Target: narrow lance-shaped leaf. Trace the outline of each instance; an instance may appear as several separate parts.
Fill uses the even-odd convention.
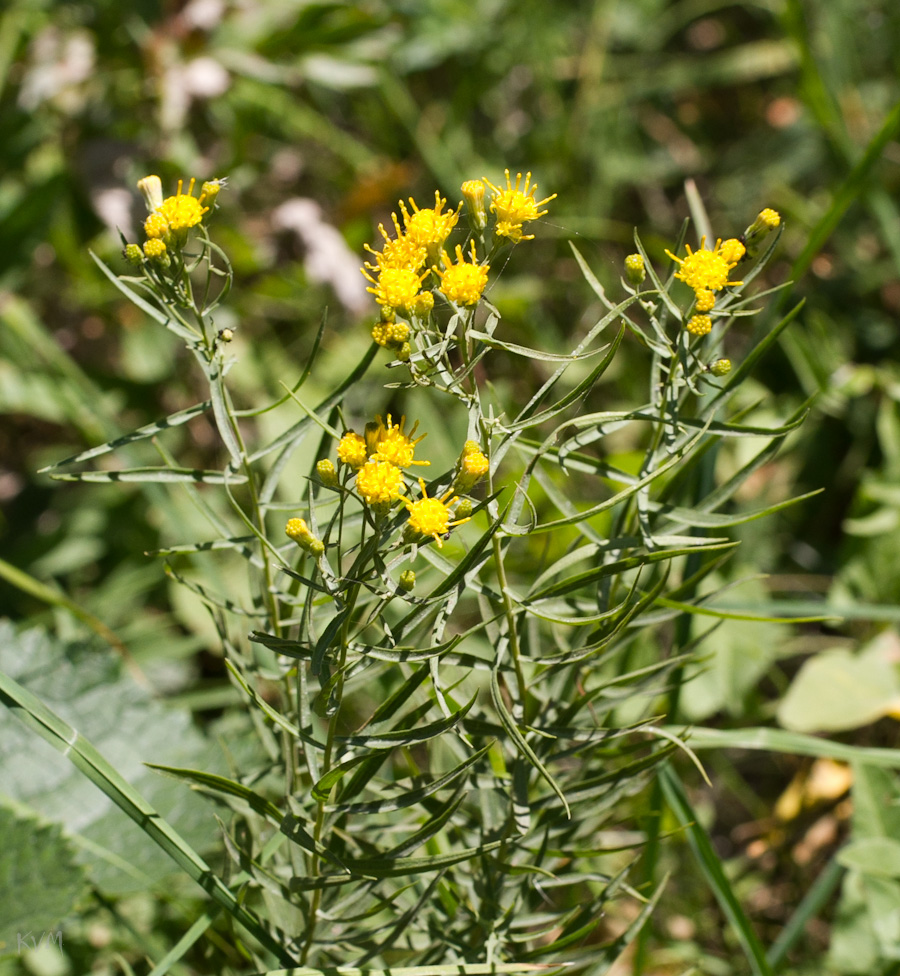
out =
[[[157,435],[168,429],[180,426],[210,409],[211,401],[207,400],[132,431],[98,446],[68,457],[42,468],[38,473],[45,473],[60,467],[85,461],[105,454],[120,448]]]
[[[72,482],[111,483],[121,482],[170,483],[241,484],[246,482],[246,476],[242,474],[198,469],[146,467],[119,470],[54,473],[49,476],[54,480]]]
[[[502,725],[512,740],[515,747],[525,760],[531,764],[545,780],[563,804],[567,817],[571,820],[571,813],[568,802],[560,787],[528,743],[516,725],[503,700],[499,685],[498,670],[494,669],[491,674],[491,696]]]

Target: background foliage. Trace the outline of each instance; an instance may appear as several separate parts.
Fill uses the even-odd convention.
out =
[[[664,847],[663,866],[675,869],[664,903],[628,965],[656,972],[729,972],[736,945],[723,900],[729,892],[745,907],[775,972],[898,972],[900,890],[892,820],[898,785],[891,767],[896,697],[900,440],[897,315],[900,310],[900,142],[900,10],[886,0],[790,0],[729,4],[708,0],[546,3],[497,0],[345,3],[132,3],[11,0],[0,13],[0,389],[1,611],[21,632],[37,626],[55,631],[65,650],[41,636],[3,636],[39,682],[73,668],[66,694],[104,687],[135,737],[161,707],[178,717],[182,747],[193,748],[185,710],[214,735],[233,701],[208,616],[143,553],[196,533],[195,514],[179,496],[127,486],[53,485],[37,468],[197,401],[200,391],[184,354],[112,290],[88,258],[89,247],[115,265],[119,229],[135,228],[142,204],[130,188],[141,175],[230,177],[218,229],[238,275],[232,308],[241,365],[233,380],[246,404],[274,395],[303,372],[325,304],[329,307],[324,354],[307,389],[312,400],[336,383],[369,342],[358,255],[401,196],[454,191],[463,177],[530,168],[546,193],[559,193],[523,275],[512,261],[491,292],[514,342],[551,348],[596,320],[599,311],[566,243],[574,238],[605,286],[613,286],[636,225],[654,258],[676,237],[687,210],[685,179],[695,180],[720,237],[739,232],[762,205],[778,208],[787,224],[768,284],[792,277],[806,307],[754,378],[753,399],[782,418],[814,394],[813,415],[739,501],[750,509],[824,486],[817,498],[734,533],[744,543],[732,576],[763,569],[770,577],[733,591],[732,607],[763,612],[775,598],[799,611],[829,606],[844,617],[830,626],[724,625],[706,648],[705,670],[680,695],[681,718],[703,724],[693,737],[714,783],[666,798],[705,834],[684,828]],[[83,887],[68,843],[52,830],[45,838],[73,907],[63,928],[70,971],[122,972],[116,953],[159,959],[191,918],[193,892]],[[49,761],[34,762],[32,776],[7,776],[24,747],[3,725],[4,796],[65,824],[62,814],[30,800],[57,788]],[[119,672],[96,648],[119,641],[163,703],[116,691]],[[201,422],[180,430],[180,453],[204,469],[222,461],[215,431]],[[610,407],[637,402],[639,385],[626,343],[603,385]],[[349,406],[361,416],[383,406],[375,381]],[[510,367],[500,380],[510,398],[531,379]],[[13,972],[46,963],[12,955],[0,962]],[[608,448],[621,464],[637,446],[624,439]],[[102,632],[92,655],[78,656],[91,627]],[[742,338],[733,331],[728,355],[740,362]],[[646,795],[635,803],[635,817],[649,812]],[[824,693],[846,688],[823,710]],[[197,955],[196,972],[216,964]]]

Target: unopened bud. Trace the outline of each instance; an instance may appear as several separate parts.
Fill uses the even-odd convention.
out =
[[[767,208],[759,213],[755,221],[744,232],[743,239],[748,255],[753,258],[759,252],[760,246],[765,237],[779,226],[781,221],[780,215],[774,210]]]
[[[723,242],[718,249],[720,255],[729,265],[733,266],[740,262],[746,253],[746,249],[743,243],[739,239],[732,238]]]
[[[128,262],[135,266],[139,266],[144,261],[144,253],[138,244],[131,243],[126,245],[123,251],[123,255]]]
[[[165,243],[161,239],[151,238],[145,242],[143,250],[145,257],[164,267],[169,266],[170,260]]]
[[[148,238],[155,239],[161,239],[169,236],[169,225],[167,219],[161,214],[152,212],[144,222],[144,230]]]
[[[373,327],[371,332],[371,336],[374,342],[381,347],[386,347],[390,341],[390,336],[391,324],[380,319]]]
[[[404,342],[397,351],[397,358],[403,362],[408,362],[412,354],[412,348],[410,342]]]
[[[202,185],[199,200],[201,207],[207,207],[211,210],[221,189],[226,186],[226,179],[217,179],[205,182]]]
[[[489,462],[487,457],[483,454],[476,441],[467,441],[459,458],[457,472],[451,487],[454,492],[468,493],[489,471]]]
[[[285,528],[286,535],[294,541],[298,546],[317,558],[323,554],[325,547],[321,540],[312,534],[305,520],[301,518],[291,518]]]
[[[218,339],[222,342],[227,343],[231,342],[234,337],[234,331],[230,328],[222,328],[217,334]]]
[[[410,305],[410,312],[419,318],[423,318],[429,314],[434,306],[434,296],[432,292],[426,290],[417,294]]]
[[[158,209],[162,204],[164,199],[161,181],[159,177],[155,175],[150,175],[138,181],[137,186],[144,197],[148,212],[152,213]]]
[[[732,364],[730,360],[726,358],[717,360],[709,365],[709,371],[714,375],[718,377],[722,377],[728,374],[732,368]]]
[[[333,463],[328,459],[322,459],[317,462],[316,469],[318,475],[323,484],[329,487],[337,487],[338,483],[338,477]]]
[[[630,284],[636,286],[642,283],[645,279],[646,273],[643,256],[637,253],[629,255],[625,258],[624,263],[626,278]]]
[[[415,586],[416,582],[416,575],[414,571],[410,570],[405,570],[400,576],[398,581],[400,588],[407,592],[411,592]]]
[[[459,500],[454,513],[457,519],[465,520],[471,517],[474,507],[472,501],[468,498],[463,498]]]
[[[485,184],[480,180],[470,180],[463,183],[461,189],[467,208],[467,217],[470,227],[477,233],[482,232],[487,225],[487,215],[484,203],[485,197]]]

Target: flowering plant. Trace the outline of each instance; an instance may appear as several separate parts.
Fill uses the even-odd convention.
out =
[[[260,971],[276,963],[316,974],[346,965],[407,974],[517,972],[568,964],[591,974],[604,972],[642,928],[665,884],[635,863],[645,835],[619,821],[619,803],[664,773],[673,810],[684,811],[668,759],[677,749],[693,755],[676,727],[679,686],[705,633],[694,621],[725,618],[709,588],[735,546],[726,529],[797,500],[750,512],[725,510],[738,489],[803,419],[802,412],[775,426],[749,425],[733,394],[791,317],[761,339],[733,370],[722,349],[729,329],[753,311],[744,290],[761,271],[777,244],[778,215],[765,209],[740,237],[671,251],[668,271],[657,270],[643,246],[624,259],[621,299],[611,300],[578,251],[574,255],[604,311],[565,353],[525,347],[504,336],[501,313],[490,301],[491,274],[547,212],[530,177],[506,172],[505,187],[485,180],[466,181],[456,210],[436,192],[432,208],[403,203],[363,268],[379,312],[365,356],[315,408],[302,403],[300,382],[280,404],[301,413],[270,441],[249,445],[261,408],[238,410],[227,384],[234,330],[216,328],[214,315],[232,285],[231,265],[208,231],[224,180],[165,198],[157,176],[139,182],[148,206],[144,243],[124,247],[135,274],[120,277],[100,262],[107,277],[145,313],[184,340],[209,384],[209,399],[53,466],[62,479],[183,484],[214,528],[214,538],[173,545],[160,555],[192,558],[196,572],[183,580],[213,616],[226,666],[257,747],[230,775],[158,765],[214,800],[227,812],[221,838],[233,867],[220,875],[121,782],[103,757],[92,756],[92,776],[237,923],[244,961]],[[166,464],[102,472],[72,467],[210,412],[228,456],[218,471]],[[601,410],[596,393],[624,341],[646,350],[648,399],[635,407]],[[424,433],[395,407],[414,392],[434,399],[458,439],[453,452],[426,452]],[[493,357],[533,364],[545,377],[524,403],[507,400],[490,382]],[[377,362],[399,376],[379,413],[354,414],[352,391]],[[220,594],[202,576],[204,561],[226,551],[249,573],[250,589]],[[706,462],[721,444],[746,436],[765,442],[717,485]],[[643,456],[638,464],[619,463],[602,451],[607,438],[635,428]],[[289,475],[310,444],[303,482]]]

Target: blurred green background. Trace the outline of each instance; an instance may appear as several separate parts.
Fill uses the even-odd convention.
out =
[[[782,213],[786,232],[764,285],[796,281],[765,313],[729,335],[728,355],[739,361],[753,330],[762,333],[801,298],[806,304],[745,395],[782,418],[813,395],[812,417],[741,500],[752,508],[822,486],[823,495],[746,530],[738,569],[772,574],[738,593],[746,605],[764,607],[774,599],[841,607],[847,619],[834,627],[724,629],[703,675],[684,692],[684,717],[725,729],[770,724],[837,733],[856,744],[896,746],[894,687],[879,677],[865,707],[840,721],[808,714],[785,695],[807,654],[826,648],[852,652],[876,638],[877,658],[896,679],[900,533],[900,372],[896,365],[900,300],[900,6],[891,0],[617,0],[553,4],[531,0],[416,0],[316,3],[267,0],[195,0],[191,2],[6,0],[0,23],[0,558],[105,622],[160,688],[213,709],[222,673],[209,623],[144,552],[191,536],[186,505],[158,488],[52,483],[38,468],[198,401],[202,388],[182,349],[125,302],[91,262],[90,249],[122,272],[120,233],[134,241],[144,207],[134,183],[149,172],[161,175],[169,193],[178,179],[228,177],[213,235],[235,263],[236,287],[220,325],[234,328],[240,364],[231,379],[241,406],[259,405],[302,373],[325,306],[329,317],[314,389],[328,389],[366,346],[374,309],[357,268],[401,196],[427,207],[436,187],[455,204],[463,179],[531,170],[543,196],[558,193],[525,256],[516,250],[489,295],[504,315],[504,339],[558,351],[598,318],[599,304],[582,279],[567,242],[573,241],[613,296],[635,226],[661,266],[688,213],[686,180],[696,184],[718,237],[736,236],[765,205]],[[841,791],[800,804],[783,820],[772,811],[793,779],[795,791],[810,780],[810,760],[739,752],[707,758],[716,789],[697,798],[768,945],[849,829]],[[701,886],[675,883],[656,931],[657,971],[727,973],[729,944],[713,904]],[[846,941],[827,957],[835,972],[899,972],[883,951],[900,933],[858,935],[846,897],[835,929],[833,896],[788,963],[814,973],[836,931]],[[0,579],[0,616],[77,635],[74,619],[5,572]],[[212,427],[201,422],[175,432],[165,445],[185,461],[205,468],[221,461]],[[631,348],[608,375],[609,403],[637,403],[647,374],[642,351]],[[366,417],[388,405],[378,377],[361,386],[347,407]],[[530,380],[511,371],[498,379],[512,396]]]

